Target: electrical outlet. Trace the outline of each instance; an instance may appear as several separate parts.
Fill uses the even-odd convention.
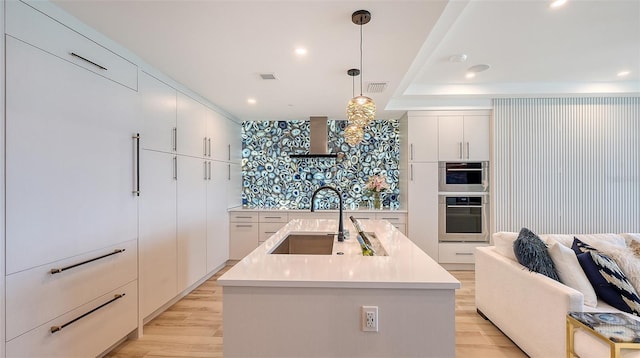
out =
[[[378,306],[362,306],[362,331],[369,332],[378,332],[379,327],[378,326]]]

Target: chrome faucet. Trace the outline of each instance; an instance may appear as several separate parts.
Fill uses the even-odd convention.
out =
[[[331,190],[335,192],[339,199],[339,218],[338,237],[338,241],[342,242],[344,239],[343,215],[343,205],[342,198],[340,192],[336,189],[330,186],[322,186],[314,191],[311,200],[311,212],[314,212],[315,210],[314,204],[317,193],[325,189]]]

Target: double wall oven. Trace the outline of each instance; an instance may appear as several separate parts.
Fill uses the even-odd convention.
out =
[[[489,229],[488,162],[440,162],[439,181],[439,242],[489,242]]]

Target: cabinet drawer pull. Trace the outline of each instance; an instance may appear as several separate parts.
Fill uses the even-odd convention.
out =
[[[125,293],[121,293],[123,294],[118,294],[114,295],[114,298],[99,306],[83,314],[64,324],[59,326],[53,326],[49,329],[52,334],[57,332],[83,318],[108,305],[121,298],[125,296]]]
[[[242,219],[252,219],[252,217],[246,216],[238,216],[235,218]]]
[[[132,138],[136,143],[135,152],[136,150],[135,159],[136,163],[135,182],[135,188],[132,193],[137,196],[140,196],[140,134],[136,132],[136,135],[132,136]]]
[[[88,263],[120,253],[124,252],[126,250],[124,249],[115,249],[113,252],[97,257],[81,262],[66,267],[60,268],[54,268],[50,270],[50,274],[55,274],[60,273],[66,270],[74,268]]]
[[[264,232],[264,234],[274,234],[277,232],[273,232],[269,231],[270,232]]]
[[[399,220],[399,218],[389,217],[384,217],[381,219],[391,221],[395,221]]]
[[[108,70],[107,68],[96,63],[88,59],[73,52],[70,53],[70,54],[75,57],[85,61],[101,69],[106,71]]]
[[[266,216],[263,218],[268,219],[282,219],[282,217],[278,216]]]
[[[240,225],[236,225],[236,227],[242,227],[249,228],[254,226],[252,225],[244,225],[238,224]]]
[[[464,253],[456,252],[455,255],[464,256],[469,256],[474,254],[472,253]]]

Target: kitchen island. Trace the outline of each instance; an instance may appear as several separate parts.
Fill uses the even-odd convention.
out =
[[[368,220],[361,223],[365,232],[373,232],[389,256],[362,257],[353,225],[346,220],[345,227],[351,238],[342,242],[335,241],[330,255],[271,254],[291,233],[319,233],[336,232],[337,220],[325,219],[294,219],[238,263],[217,281],[223,287],[224,357],[230,357],[372,357],[455,357],[455,290],[461,286],[459,282],[388,222],[383,220]],[[375,306],[378,310],[378,332],[363,332],[362,306]]]

